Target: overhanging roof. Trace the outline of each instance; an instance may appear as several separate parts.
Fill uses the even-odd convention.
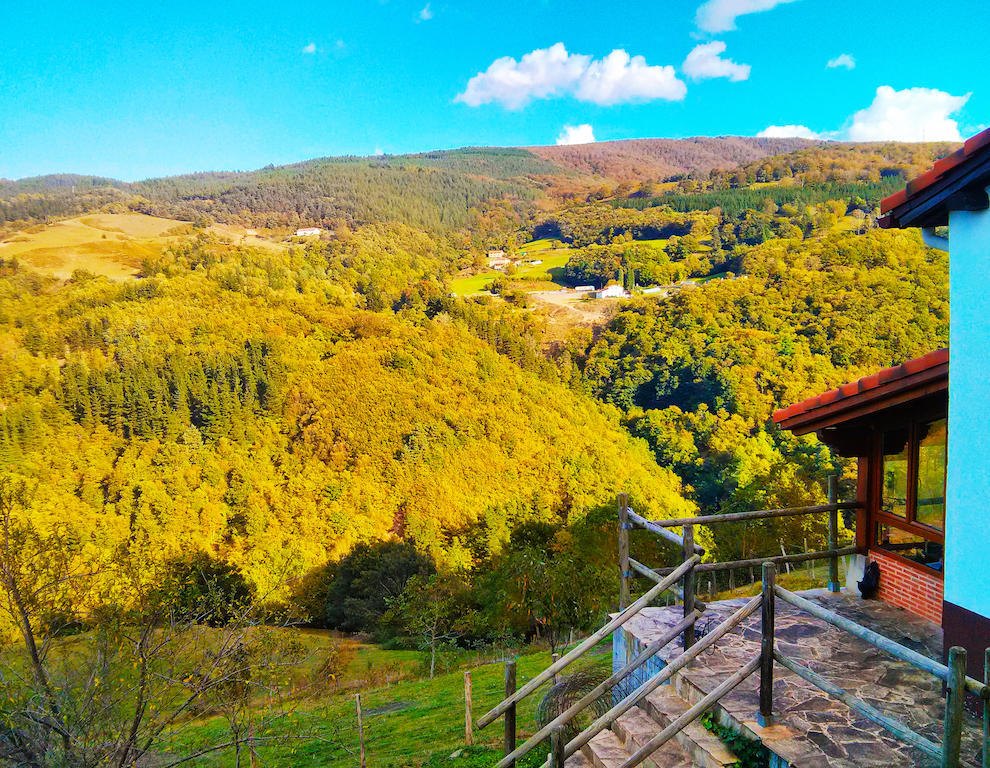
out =
[[[804,434],[840,424],[948,388],[949,350],[944,348],[847,384],[779,410],[773,414],[773,421],[796,434]]]
[[[968,139],[961,149],[937,161],[931,169],[909,182],[905,188],[881,200],[881,213],[886,214],[876,223],[883,228],[928,227],[947,225],[949,210],[986,210],[989,203],[986,189],[990,182],[990,128]]]

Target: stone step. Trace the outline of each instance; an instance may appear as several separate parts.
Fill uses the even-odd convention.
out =
[[[630,755],[650,741],[660,730],[657,723],[642,708],[634,707],[619,718],[613,725],[612,731],[621,739],[626,750]],[[693,765],[689,755],[675,739],[665,744],[642,763],[645,768],[682,768]]]
[[[565,768],[593,768],[593,762],[585,755],[583,751],[579,750],[565,760]]]
[[[675,738],[699,768],[727,768],[738,763],[738,757],[716,736],[704,728],[699,719],[691,723],[679,732]],[[680,696],[673,685],[663,685],[647,697],[643,703],[645,711],[662,728],[667,726],[690,708],[691,704]]]
[[[591,762],[594,768],[619,768],[630,755],[617,735],[611,731],[606,729],[594,736],[582,749],[585,755]]]

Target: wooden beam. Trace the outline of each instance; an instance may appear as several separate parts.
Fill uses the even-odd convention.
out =
[[[684,545],[683,538],[666,528],[673,527],[661,524],[666,521],[651,521],[636,513],[632,510],[629,510],[629,520],[636,525],[653,533],[665,539],[680,548]],[[705,551],[702,547],[695,545],[695,551],[697,554],[704,555]]]
[[[742,682],[759,667],[761,657],[757,656],[720,684],[708,694],[678,717],[659,733],[632,754],[625,762],[621,764],[620,768],[635,768],[643,762],[678,733],[703,714],[713,705]]]
[[[852,509],[858,506],[858,502],[844,502],[835,504],[816,505],[803,507],[785,508],[710,515],[653,521],[647,521],[653,526],[664,528],[677,527],[688,525],[708,525],[716,523],[735,522],[749,520],[823,513],[838,509]]]
[[[659,638],[645,648],[631,661],[617,672],[601,683],[549,723],[535,733],[524,743],[497,763],[495,768],[508,768],[510,763],[521,758],[547,738],[555,728],[566,725],[578,714],[627,677],[671,642],[688,626],[692,626],[702,613],[697,610],[693,615],[684,619],[669,629]]]
[[[779,565],[787,563],[793,563],[831,558],[833,551],[820,551],[808,553],[799,553],[783,556],[762,557],[736,561],[713,563],[702,563],[695,568],[696,573],[716,572],[760,566],[764,563],[770,562]],[[855,545],[834,550],[835,556],[841,556],[858,553],[860,551]],[[660,575],[665,575],[673,569],[666,568],[654,571]]]
[[[695,555],[662,581],[653,587],[623,611],[618,614],[606,624],[554,663],[506,698],[490,711],[477,721],[477,726],[480,730],[488,725],[517,702],[527,696],[589,650],[648,605],[657,596],[667,589],[700,561],[699,556]]]
[[[669,662],[660,672],[598,718],[582,732],[568,743],[564,756],[569,757],[586,744],[597,734],[607,728],[627,711],[636,705],[657,688],[667,682],[670,678],[725,635],[734,629],[759,608],[762,600],[761,596],[756,596],[742,606],[722,623],[698,640],[690,649]]]

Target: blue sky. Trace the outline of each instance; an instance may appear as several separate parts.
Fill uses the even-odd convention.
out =
[[[51,172],[95,173],[129,180],[199,170],[248,169],[328,155],[413,152],[470,145],[525,145],[625,138],[814,133],[830,138],[934,139],[968,135],[990,123],[990,78],[985,61],[990,6],[981,0],[937,3],[921,0],[868,4],[846,0],[671,0],[603,2],[401,0],[209,3],[200,1],[147,4],[95,2],[8,3],[0,30],[0,177],[13,178]]]

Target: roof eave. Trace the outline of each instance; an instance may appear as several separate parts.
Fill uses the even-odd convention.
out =
[[[777,422],[780,427],[797,435],[801,435],[840,425],[880,411],[948,389],[948,361],[906,377],[900,378],[875,388],[836,400],[830,403],[793,415]]]

